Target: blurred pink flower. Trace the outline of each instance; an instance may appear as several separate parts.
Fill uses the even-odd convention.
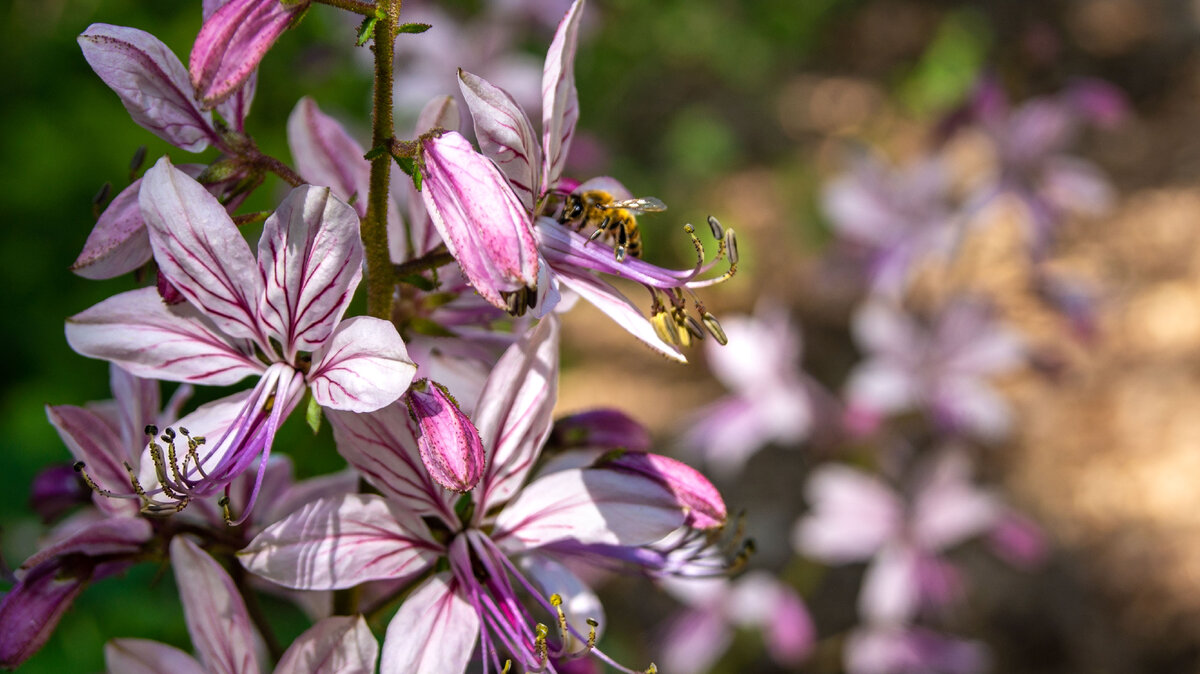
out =
[[[682,451],[699,453],[708,465],[726,476],[736,473],[755,452],[771,443],[792,447],[807,438],[816,418],[812,393],[816,385],[801,370],[802,336],[784,308],[761,300],[754,316],[732,317],[723,323],[729,342],[724,348],[711,341],[705,345],[710,369],[732,393],[698,410],[688,420],[680,441]]]
[[[849,421],[860,431],[871,431],[886,415],[914,410],[925,411],[940,430],[952,433],[968,433],[984,439],[997,439],[1007,434],[1011,421],[1008,403],[990,385],[986,378],[1013,370],[1023,362],[1024,350],[1018,337],[999,322],[988,305],[976,299],[961,297],[951,300],[926,323],[891,301],[872,298],[857,311],[853,320],[854,335],[866,358],[853,369],[844,388]]]

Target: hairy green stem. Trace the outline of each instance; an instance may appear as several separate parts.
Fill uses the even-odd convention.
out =
[[[360,15],[370,17],[375,16],[376,6],[374,3],[366,2],[359,0],[315,0],[319,3],[328,5],[352,12]]]
[[[391,315],[394,281],[393,270],[388,247],[387,217],[392,157],[384,153],[371,160],[369,191],[367,197],[367,212],[361,227],[361,235],[366,255],[367,315],[389,320]],[[393,136],[393,102],[392,98],[394,51],[401,0],[378,0],[381,17],[375,27],[373,49],[375,58],[372,139],[372,147],[388,146]]]

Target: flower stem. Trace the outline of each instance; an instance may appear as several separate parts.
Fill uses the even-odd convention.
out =
[[[395,277],[401,277],[419,273],[444,266],[452,263],[456,260],[442,245],[419,258],[408,261],[402,264],[395,264],[393,268]]]
[[[316,0],[317,2],[335,7],[355,13],[364,16],[370,17],[375,16],[376,8],[375,3],[365,2],[358,0]]]
[[[367,197],[367,212],[361,227],[361,235],[366,255],[367,314],[384,319],[390,319],[394,280],[388,245],[387,214],[392,156],[384,153],[371,160],[369,191]],[[380,18],[375,27],[373,49],[375,58],[372,137],[372,147],[388,146],[393,136],[393,104],[392,100],[394,45],[402,0],[379,0]]]

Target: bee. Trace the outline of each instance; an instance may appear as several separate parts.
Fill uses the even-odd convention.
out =
[[[576,190],[567,195],[559,222],[578,231],[590,225],[596,229],[590,236],[589,242],[602,237],[614,245],[614,258],[622,263],[627,255],[637,258],[641,253],[641,244],[636,217],[640,213],[665,211],[667,207],[662,201],[654,197],[617,200],[610,192],[599,189]]]

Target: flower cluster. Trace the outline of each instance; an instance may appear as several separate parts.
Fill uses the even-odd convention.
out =
[[[109,671],[323,672],[425,672],[463,672],[475,661],[486,671],[553,671],[587,655],[627,672],[600,645],[606,617],[590,582],[617,567],[657,578],[723,575],[739,555],[722,544],[728,512],[719,493],[699,471],[650,451],[647,431],[617,411],[601,410],[555,423],[561,314],[579,294],[662,353],[682,362],[682,348],[709,334],[724,342],[724,333],[694,292],[732,276],[737,260],[735,236],[712,221],[721,252],[690,270],[668,270],[633,258],[623,264],[550,216],[576,184],[562,175],[579,112],[572,68],[584,0],[575,0],[560,23],[545,62],[541,142],[510,95],[480,78],[458,72],[481,151],[460,134],[454,99],[439,96],[421,113],[412,141],[396,141],[391,126],[392,46],[400,32],[399,3],[334,3],[367,16],[359,38],[374,40],[378,68],[375,146],[369,152],[310,98],[301,99],[286,124],[295,167],[261,152],[245,128],[259,63],[272,44],[309,9],[309,2],[205,1],[204,21],[186,66],[156,37],[137,29],[96,24],[78,38],[88,62],[140,125],[185,152],[217,148],[222,155],[209,165],[176,164],[163,156],[105,208],[72,269],[92,280],[148,272],[154,284],[117,294],[66,319],[66,340],[78,354],[110,362],[113,401],[81,407],[49,406],[46,413],[74,457],[72,474],[55,467],[36,483],[36,505],[55,525],[41,549],[16,570],[16,583],[0,603],[0,666],[16,667],[42,647],[73,600],[90,583],[143,562],[171,562],[196,656],[144,638],[114,638],[104,650]],[[279,430],[299,407],[315,432],[326,419],[348,471],[296,482]],[[316,622],[288,647],[278,644],[252,599],[260,591],[294,599]],[[272,173],[292,187],[270,213],[239,213],[239,205]],[[633,280],[648,288],[654,301],[648,317],[597,273]],[[227,387],[246,381],[245,389],[188,409],[194,387]],[[355,315],[355,293],[365,280],[369,315]],[[254,251],[242,226],[263,222]],[[164,407],[158,381],[180,383]],[[393,160],[414,178],[391,180]],[[724,259],[729,269],[715,279],[704,276]]]

